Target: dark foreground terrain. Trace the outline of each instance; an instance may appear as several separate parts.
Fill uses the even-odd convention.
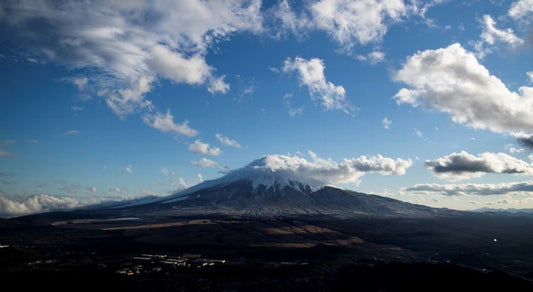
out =
[[[474,213],[420,219],[376,218],[341,219],[317,216],[269,219],[226,217],[163,217],[125,218],[103,212],[97,215],[87,212],[52,213],[0,221],[0,280],[3,285],[14,285],[20,291],[50,288],[56,291],[88,291],[117,289],[121,291],[275,291],[282,290],[331,291],[339,290],[362,291],[533,291],[533,218],[529,215],[480,214]]]

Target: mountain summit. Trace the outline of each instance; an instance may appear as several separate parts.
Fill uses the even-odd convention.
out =
[[[319,178],[324,176],[324,168],[314,168],[296,161],[291,157],[279,155],[270,155],[254,161],[242,168],[231,171],[221,178],[204,182],[190,188],[166,197],[144,201],[140,201],[133,205],[116,206],[133,211],[154,212],[161,214],[187,214],[210,213],[233,215],[274,216],[312,214],[319,214],[340,216],[344,217],[349,216],[427,216],[438,211],[428,207],[410,204],[389,198],[355,192],[329,185]]]

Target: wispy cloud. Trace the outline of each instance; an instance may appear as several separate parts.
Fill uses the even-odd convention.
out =
[[[496,28],[496,21],[489,15],[484,15],[481,21],[483,27],[483,31],[481,35],[481,40],[475,43],[474,44],[478,57],[481,58],[490,53],[492,53],[494,47],[497,43],[501,43],[507,45],[512,48],[515,48],[525,43],[523,40],[515,35],[513,30],[509,28],[504,30]]]
[[[234,147],[237,148],[241,148],[241,146],[236,140],[226,137],[221,134],[217,133],[215,136],[220,143],[226,146]]]
[[[78,130],[72,129],[74,130],[69,130],[65,132],[67,134],[73,136],[78,136],[81,132]]]
[[[13,153],[3,149],[5,145],[6,146],[15,143],[15,141],[11,140],[0,140],[0,157],[7,157],[15,155]]]
[[[191,164],[195,165],[202,168],[221,168],[221,166],[216,162],[212,160],[205,158],[201,158],[200,160],[196,161],[191,161]]]
[[[412,187],[400,189],[400,193],[408,193],[418,195],[428,195],[432,196],[437,195],[453,196],[474,195],[486,196],[495,195],[508,195],[513,194],[530,195],[533,191],[533,181],[525,181],[523,182],[518,182],[494,184],[418,184]]]

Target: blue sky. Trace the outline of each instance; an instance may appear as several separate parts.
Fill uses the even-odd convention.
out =
[[[462,209],[491,208],[533,208],[533,2],[529,0],[501,1],[347,1],[343,0],[285,1],[74,1],[27,1],[4,1],[0,8],[0,208],[6,216],[146,195],[165,195],[207,179],[212,179],[266,155],[279,154],[304,164],[299,171],[307,167],[326,182],[363,192],[374,193],[421,204]]]

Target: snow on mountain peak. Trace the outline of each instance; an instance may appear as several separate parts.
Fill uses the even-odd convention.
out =
[[[225,181],[234,181],[242,179],[250,180],[252,182],[254,189],[262,185],[267,188],[274,187],[278,187],[282,189],[287,186],[299,188],[299,184],[307,186],[313,191],[320,189],[325,185],[325,182],[315,177],[301,172],[302,167],[307,162],[304,158],[279,155],[269,155],[257,160],[242,168],[232,171],[222,178]]]

